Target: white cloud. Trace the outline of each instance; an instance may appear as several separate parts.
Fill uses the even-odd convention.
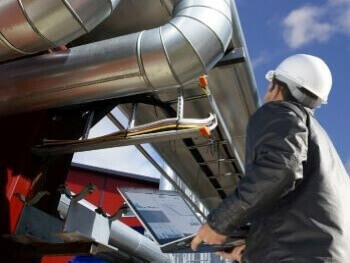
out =
[[[344,11],[342,13],[339,17],[337,23],[339,25],[339,29],[343,31],[345,33],[350,34],[350,4],[348,8]]]
[[[328,4],[331,5],[335,6],[337,5],[350,4],[350,0],[328,0]]]
[[[321,6],[307,5],[303,6],[290,12],[283,21],[283,35],[285,40],[289,47],[294,48],[298,48],[314,42],[321,43],[327,42],[329,39],[337,34],[345,34],[350,36],[350,0],[330,0]]]
[[[343,33],[350,34],[350,0],[328,0],[328,2],[325,7],[326,8],[331,11],[331,14],[333,19],[333,23],[336,27],[338,32]]]
[[[326,42],[330,37],[333,31],[333,27],[330,23],[322,22],[322,19],[324,12],[323,8],[312,6],[305,6],[291,12],[286,18],[283,22],[285,28],[284,35],[285,40],[291,48],[297,48],[299,47],[315,41],[320,42]]]
[[[262,65],[269,63],[270,59],[271,61],[271,56],[265,51],[266,52],[261,52],[259,56],[251,59],[253,60],[251,61],[253,68],[256,68]]]

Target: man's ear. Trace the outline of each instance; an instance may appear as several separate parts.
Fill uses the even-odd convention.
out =
[[[283,95],[282,90],[283,88],[278,84],[277,83],[275,89],[275,93],[274,95],[277,100],[283,99]]]
[[[280,89],[280,85],[276,82],[274,80],[271,84],[270,92],[271,91],[272,92],[276,92],[276,90]]]
[[[272,96],[274,100],[279,99],[282,94],[281,87],[279,84],[274,82],[273,85],[272,89],[271,90]]]

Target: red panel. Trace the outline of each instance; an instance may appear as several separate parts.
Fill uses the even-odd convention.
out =
[[[34,195],[37,191],[44,190],[50,191],[51,195],[44,198],[40,203],[40,209],[47,212],[55,209],[55,207],[51,207],[55,202],[57,188],[65,179],[67,170],[71,155],[63,155],[52,159],[48,162],[32,154],[32,147],[41,142],[43,138],[67,139],[68,138],[79,138],[84,126],[84,122],[81,118],[81,114],[77,112],[68,115],[63,115],[56,119],[52,118],[52,114],[45,111],[4,117],[1,117],[1,123],[4,125],[0,131],[0,140],[1,144],[0,155],[0,246],[2,249],[0,257],[0,262],[14,262],[16,260],[4,261],[3,258],[12,257],[9,253],[8,246],[10,242],[6,239],[1,238],[3,234],[8,234],[13,233],[16,227],[23,208],[23,203],[13,194],[17,193],[27,197],[29,193]],[[32,260],[22,259],[18,259],[16,262],[32,262]],[[43,170],[47,171],[48,177],[42,175]],[[34,179],[37,184],[32,185]],[[72,123],[76,125],[73,130]]]
[[[109,214],[113,214],[119,210],[123,204],[124,200],[121,196],[117,190],[118,187],[125,187],[148,188],[157,188],[156,184],[147,182],[137,181],[131,178],[119,178],[111,177],[110,175],[93,171],[90,171],[72,167],[69,172],[67,179],[67,183],[74,192],[78,192],[87,184],[91,182],[99,188],[99,189],[85,199],[90,202],[96,206],[100,205],[99,204],[99,200],[101,197],[101,205],[104,210]],[[128,217],[122,219],[122,222],[132,227],[140,227],[141,225],[136,217]]]
[[[155,188],[154,185],[143,182],[133,181],[133,179],[112,178],[108,178],[104,194],[103,204],[103,208],[108,214],[113,214],[120,209],[124,202],[124,200],[117,190],[118,187],[124,187],[147,188]],[[142,225],[136,217],[129,217],[124,219],[123,217],[122,222],[132,227],[138,227]]]
[[[41,261],[41,263],[67,263],[75,257],[73,256],[62,256],[58,257],[50,256],[44,256]]]
[[[96,186],[97,189],[91,194],[88,195],[85,199],[91,203],[96,206],[99,206],[100,202],[101,194],[104,188],[104,184],[105,178],[87,171],[79,170],[74,169],[69,171],[67,179],[67,183],[68,185],[74,193],[77,193],[81,191],[87,184],[91,183]]]
[[[14,175],[12,170],[10,169],[6,169],[7,177],[6,183],[7,181],[6,189],[6,196],[8,200],[11,198],[14,193],[15,188],[19,178],[21,177],[18,175]]]
[[[8,178],[6,190],[6,194],[8,201],[9,199],[10,221],[10,231],[12,234],[15,230],[20,216],[23,208],[23,204],[15,194],[20,194],[26,197],[29,191],[31,184],[31,180],[30,180],[26,178],[21,175],[14,175],[12,171],[13,170],[7,169],[7,178]]]
[[[135,217],[125,217],[127,218],[122,218],[121,222],[122,221],[125,224],[131,227],[138,227],[142,226],[139,220]]]
[[[115,178],[108,178],[105,190],[103,203],[103,207],[106,212],[112,214],[119,210],[122,205],[123,205],[124,201],[124,200],[121,196],[117,190],[118,187],[125,187],[146,188],[153,188],[155,187],[151,185],[143,182],[133,181],[133,179]]]

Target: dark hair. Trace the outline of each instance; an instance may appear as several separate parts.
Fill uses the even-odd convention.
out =
[[[273,89],[274,89],[276,84],[281,88],[281,92],[284,100],[288,101],[297,102],[298,102],[296,98],[292,95],[289,89],[287,84],[275,78],[273,80]],[[318,100],[318,98],[317,96],[306,89],[302,87],[300,88],[298,88],[301,92],[305,94],[305,95],[313,100]]]
[[[287,84],[274,78],[272,84],[272,89],[273,89],[278,85],[281,89],[282,96],[285,101],[298,102],[296,98],[292,95],[289,89]]]

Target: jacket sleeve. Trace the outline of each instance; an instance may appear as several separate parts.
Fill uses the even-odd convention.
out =
[[[246,171],[245,176],[241,179],[233,193],[224,200],[208,215],[207,222],[216,232],[225,235],[230,235],[235,228],[244,225],[269,209],[281,198],[294,189],[296,181],[303,179],[303,162],[307,159],[308,137],[308,130],[305,119],[306,114],[294,105],[290,105],[286,103],[276,103],[263,106],[250,121],[247,133],[252,154],[250,160],[246,161]]]

